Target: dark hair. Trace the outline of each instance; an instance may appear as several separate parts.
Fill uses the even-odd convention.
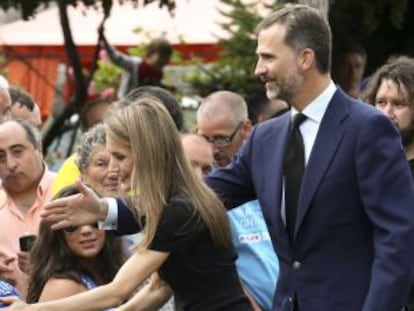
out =
[[[112,99],[98,99],[93,101],[86,103],[81,111],[80,116],[80,122],[81,130],[84,131],[88,130],[88,129],[94,125],[95,124],[89,124],[88,121],[88,113],[94,108],[101,105],[109,105],[112,103]]]
[[[339,53],[342,57],[343,56],[347,54],[354,53],[361,55],[366,61],[367,55],[366,50],[360,45],[357,43],[351,43],[347,42],[349,43],[339,44],[339,48],[335,48],[335,51]]]
[[[33,111],[34,107],[35,107],[36,103],[33,97],[27,92],[15,86],[10,86],[9,88],[9,92],[11,100],[11,104],[12,106],[16,104],[17,102],[26,107],[30,110],[28,111]]]
[[[48,222],[42,222],[39,231],[35,244],[31,252],[31,266],[27,302],[32,303],[37,302],[46,283],[51,277],[58,278],[70,279],[81,284],[81,274],[86,272],[91,277],[100,285],[110,282],[114,277],[126,258],[120,237],[116,237],[109,233],[106,234],[106,239],[103,250],[99,253],[94,267],[94,271],[87,271],[82,266],[78,258],[69,248],[66,242],[63,230],[53,231]],[[68,186],[60,191],[54,198],[60,198],[79,193],[75,186]]]
[[[171,56],[173,50],[171,45],[166,39],[162,38],[158,38],[151,41],[146,48],[146,55],[149,55],[157,53],[161,55],[170,56]]]
[[[183,118],[183,113],[181,108],[174,97],[170,92],[163,88],[158,86],[153,86],[147,85],[138,87],[132,90],[124,97],[114,104],[116,107],[121,108],[128,106],[136,101],[140,98],[151,97],[162,103],[168,111],[174,122],[178,130],[182,132],[184,123]]]
[[[329,72],[331,67],[332,37],[330,27],[327,21],[318,10],[305,5],[298,5],[287,4],[283,8],[272,13],[264,19],[256,28],[256,33],[268,28],[277,23],[286,26],[286,33],[284,43],[298,52],[306,48],[309,48],[314,51],[316,61],[316,65],[319,72],[324,74]]]
[[[262,114],[266,112],[269,108],[269,100],[266,95],[265,93],[254,93],[246,99],[248,110],[249,119],[250,119],[253,125],[258,123],[259,121],[258,119],[260,114]]]
[[[374,105],[377,93],[379,88],[381,84],[384,79],[390,80],[395,83],[398,87],[400,91],[403,86],[407,92],[407,103],[414,109],[414,58],[403,56],[399,57],[394,57],[388,62],[377,70],[373,75],[370,80],[363,94],[362,99],[368,103]]]

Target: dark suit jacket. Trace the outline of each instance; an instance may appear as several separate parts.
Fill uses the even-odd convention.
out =
[[[239,154],[228,168],[215,171],[206,181],[221,197],[229,208],[257,198],[260,202],[273,244],[280,261],[280,273],[275,298],[274,310],[293,310],[292,297],[296,296],[300,311],[400,311],[407,299],[409,284],[413,276],[414,258],[414,187],[399,135],[392,123],[383,115],[370,106],[353,100],[338,89],[331,101],[322,121],[306,168],[299,202],[294,241],[290,244],[281,216],[283,152],[290,121],[290,112],[257,126]],[[120,205],[119,226],[122,230],[132,229],[130,213]]]
[[[290,244],[281,215],[282,185],[282,163],[284,146],[290,121],[290,113],[257,126],[238,156],[227,169],[218,170],[207,179],[209,186],[215,190],[230,208],[258,197],[271,235],[273,244],[280,261],[280,273],[275,298],[274,310],[292,310],[292,298],[296,295],[300,311],[400,311],[407,298],[408,287],[413,274],[414,256],[414,188],[398,132],[387,118],[373,108],[350,98],[338,89],[329,105],[320,126],[304,175],[299,202],[294,241]]]

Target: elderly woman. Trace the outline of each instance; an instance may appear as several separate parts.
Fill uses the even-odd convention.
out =
[[[100,124],[97,124],[83,134],[77,149],[77,157],[75,161],[80,171],[82,181],[93,189],[102,196],[107,196],[119,194],[119,170],[115,167],[109,168],[110,154],[105,148],[106,140],[104,125]]]

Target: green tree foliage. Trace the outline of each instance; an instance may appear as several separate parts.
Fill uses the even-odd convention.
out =
[[[207,66],[203,66],[199,65],[197,70],[187,78],[192,87],[199,95],[204,96],[214,91],[221,89],[231,90],[243,94],[249,94],[263,91],[263,84],[254,77],[254,70],[256,62],[256,57],[255,53],[256,43],[254,32],[255,27],[262,17],[258,12],[260,6],[264,7],[264,1],[258,1],[255,3],[245,4],[246,1],[240,0],[221,0],[228,8],[220,11],[227,21],[221,24],[223,28],[228,34],[228,38],[224,38],[220,39],[219,44],[223,50],[223,54],[221,58],[215,62]],[[275,3],[268,8],[276,7]]]
[[[414,55],[414,29],[414,19],[410,18],[414,13],[414,1],[404,0],[346,0],[330,0],[329,19],[332,29],[334,46],[339,48],[342,44],[350,42],[357,43],[366,48],[368,56],[368,73],[384,62],[390,55],[397,54]],[[268,8],[275,8],[288,2],[293,3],[298,3],[298,1],[277,0],[273,1],[258,1],[254,4],[246,5],[246,1],[240,0],[221,0],[221,2],[228,5],[230,10],[221,13],[228,18],[228,22],[221,25],[229,33],[229,37],[220,40],[220,44],[223,48],[223,58],[209,66],[200,68],[197,72],[188,78],[190,83],[197,93],[203,96],[218,89],[228,89],[244,94],[249,94],[263,90],[263,84],[253,77],[253,71],[257,59],[255,53],[256,43],[253,32],[254,28],[262,17],[257,11],[257,6],[267,3]]]

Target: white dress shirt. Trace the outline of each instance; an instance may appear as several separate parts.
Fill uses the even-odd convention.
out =
[[[301,113],[308,117],[302,123],[299,127],[303,140],[304,145],[305,157],[305,168],[308,163],[313,146],[315,142],[320,125],[324,115],[331,100],[337,88],[332,79],[329,84],[322,93],[309,104],[305,108]],[[284,192],[285,186],[285,181],[283,181],[283,189],[281,207],[281,215],[284,223],[286,224],[285,209],[285,199]],[[293,107],[291,109],[291,116],[292,120],[299,111]]]

